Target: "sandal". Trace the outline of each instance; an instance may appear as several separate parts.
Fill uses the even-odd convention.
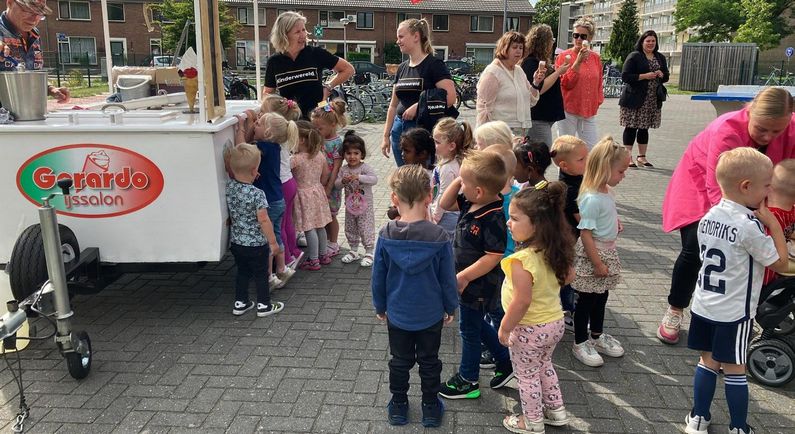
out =
[[[638,155],[637,161],[637,165],[639,166],[650,167],[655,167],[647,160],[645,155]],[[639,161],[643,158],[644,162]]]
[[[361,259],[361,255],[358,252],[351,250],[344,256],[341,260],[343,263],[348,264],[358,260]]]
[[[373,254],[369,253],[366,253],[360,263],[361,267],[371,267],[373,264]]]
[[[525,428],[520,427],[519,424],[522,420],[524,416],[516,414],[518,415],[512,415],[506,416],[503,420],[503,426],[510,431],[516,433],[523,434],[544,433],[545,429],[543,421],[537,422],[531,422],[529,428],[525,422]]]

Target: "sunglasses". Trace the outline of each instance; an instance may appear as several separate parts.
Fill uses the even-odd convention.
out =
[[[588,34],[573,33],[573,39],[580,39],[585,40],[588,38]]]

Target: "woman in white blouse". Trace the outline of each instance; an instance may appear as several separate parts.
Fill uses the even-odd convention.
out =
[[[532,82],[528,80],[526,75],[521,67],[521,63],[525,56],[525,35],[514,31],[509,31],[502,36],[496,44],[494,61],[484,69],[478,82],[477,95],[477,125],[496,120],[501,120],[506,122],[516,136],[523,137],[527,129],[531,127],[531,108],[537,103],[546,73],[546,67],[541,64],[534,74]]]

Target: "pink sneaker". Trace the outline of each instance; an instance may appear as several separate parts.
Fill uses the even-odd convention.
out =
[[[319,259],[319,263],[322,265],[327,265],[332,263],[332,255],[328,254],[324,255],[321,255]]]
[[[338,255],[340,251],[340,248],[338,243],[333,243],[329,242],[327,245],[327,249],[326,254],[330,257],[334,257]]]
[[[679,340],[679,334],[683,317],[683,313],[668,308],[657,331],[657,338],[664,343],[672,345],[677,344]]]
[[[318,259],[306,259],[299,267],[301,270],[314,271],[320,270],[321,267]]]

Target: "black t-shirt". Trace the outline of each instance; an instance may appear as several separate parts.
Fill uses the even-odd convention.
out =
[[[577,200],[581,184],[583,180],[583,175],[575,176],[567,174],[561,170],[559,172],[559,180],[563,182],[567,185],[567,191],[566,202],[564,212],[567,221],[572,228],[576,239],[579,236],[578,222],[574,215],[579,214],[579,210]]]
[[[400,64],[396,73],[395,86],[395,92],[398,99],[397,114],[400,117],[406,109],[412,105],[419,102],[420,94],[423,90],[433,89],[439,81],[452,78],[447,67],[442,60],[432,55],[427,55],[425,59],[417,65],[413,67],[409,66],[409,61],[405,61]]]
[[[308,118],[309,114],[323,99],[322,73],[324,69],[333,69],[340,59],[322,48],[306,46],[294,60],[287,55],[282,53],[275,54],[268,59],[265,74],[265,87],[276,88],[281,96],[297,101],[304,117]]]
[[[531,116],[532,120],[536,120],[550,122],[556,122],[565,118],[560,82],[560,77],[555,82],[545,93],[541,94],[537,104],[531,108]],[[534,73],[538,68],[540,61],[534,57],[527,57],[522,64],[522,68],[527,76],[528,80],[532,82]]]
[[[460,213],[453,245],[454,251],[456,272],[460,272],[473,264],[487,253],[496,254],[501,257],[504,253],[506,245],[507,231],[506,221],[503,210],[503,197],[473,212],[468,212],[473,204],[466,200],[463,194],[459,194],[457,201]],[[460,296],[461,304],[477,309],[483,307],[490,308],[492,299],[496,296],[501,287],[504,276],[498,263],[491,271],[469,283]]]

